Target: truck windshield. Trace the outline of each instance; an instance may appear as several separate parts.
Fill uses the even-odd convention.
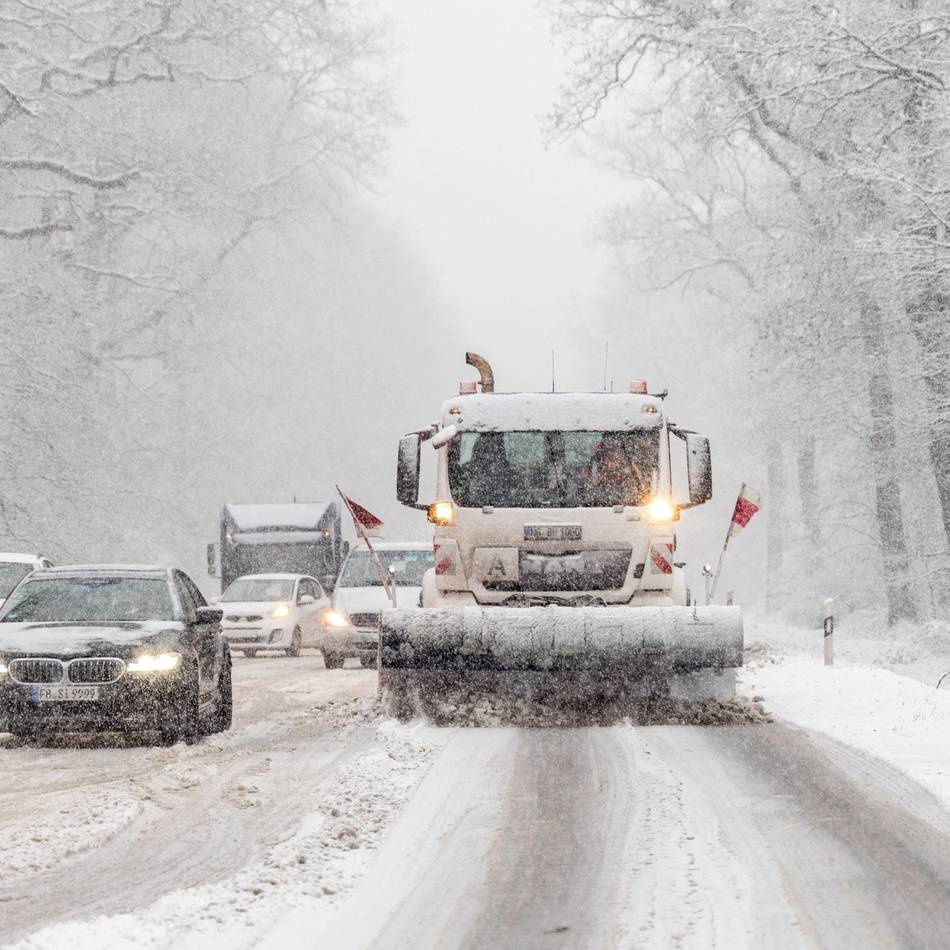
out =
[[[449,479],[452,496],[461,507],[496,507],[547,508],[638,506],[646,503],[658,483],[659,429],[625,431],[544,431],[464,432],[448,447]]]
[[[384,569],[390,572],[395,579],[397,586],[407,586],[418,587],[422,585],[422,578],[425,571],[434,565],[434,553],[430,550],[381,550],[377,553]],[[348,588],[382,586],[382,581],[368,551],[354,551],[348,558],[338,586]]]
[[[4,606],[0,622],[44,622],[67,621],[83,622],[171,620],[176,616],[167,580],[150,579],[111,577],[65,578],[28,580],[16,590]]]

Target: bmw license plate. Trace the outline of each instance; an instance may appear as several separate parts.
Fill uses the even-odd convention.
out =
[[[99,699],[99,686],[60,685],[32,687],[32,699],[36,702],[60,702],[95,701]]]

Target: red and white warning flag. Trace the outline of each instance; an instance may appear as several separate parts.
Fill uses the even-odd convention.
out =
[[[715,571],[707,588],[706,604],[708,605],[714,598],[726,551],[730,540],[741,532],[748,524],[751,519],[761,508],[761,495],[747,485],[743,483],[736,503]]]
[[[729,533],[734,536],[747,526],[752,517],[761,509],[761,495],[743,482],[732,517]]]
[[[380,537],[382,534],[383,522],[366,508],[346,496],[337,486],[338,490],[352,517],[357,534],[361,537]]]
[[[355,530],[357,534],[365,543],[383,586],[393,606],[396,607],[396,586],[393,578],[384,567],[370,541],[370,537],[379,537],[382,533],[383,522],[366,508],[349,498],[337,485],[337,491],[352,516]]]

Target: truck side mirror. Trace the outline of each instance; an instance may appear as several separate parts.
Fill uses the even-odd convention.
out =
[[[217,551],[218,545],[214,543],[208,543],[206,552],[208,573],[211,577],[218,577],[217,562]]]
[[[710,448],[708,438],[694,433],[688,433],[685,437],[686,444],[687,466],[690,506],[701,505],[712,498],[712,481]]]
[[[402,437],[399,443],[396,488],[397,499],[402,505],[415,508],[419,506],[417,502],[419,493],[421,437],[419,433],[411,433]]]

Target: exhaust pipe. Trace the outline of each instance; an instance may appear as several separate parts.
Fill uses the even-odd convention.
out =
[[[483,393],[490,393],[494,392],[494,378],[492,368],[486,359],[476,353],[470,352],[466,352],[465,357],[466,363],[474,367],[479,372],[481,389]]]

